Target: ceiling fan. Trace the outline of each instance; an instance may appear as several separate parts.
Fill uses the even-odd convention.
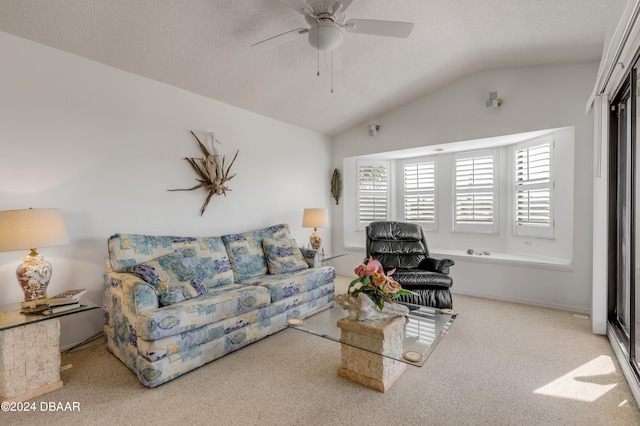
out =
[[[355,33],[378,35],[382,36],[402,38],[408,37],[412,30],[413,23],[393,21],[361,19],[351,19],[346,22],[344,13],[353,0],[332,1],[318,0],[280,0],[283,4],[304,16],[310,28],[298,28],[253,44],[252,47],[260,49],[267,49],[279,46],[307,34],[310,45],[319,51],[331,51],[337,48],[342,44],[344,31]]]

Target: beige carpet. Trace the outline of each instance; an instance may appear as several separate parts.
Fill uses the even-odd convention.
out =
[[[340,344],[292,329],[280,332],[155,389],[144,388],[129,370],[100,344],[64,355],[61,364],[72,364],[73,368],[61,372],[64,388],[34,400],[39,411],[42,402],[78,402],[80,412],[44,412],[0,413],[0,425],[86,425],[90,424],[119,425],[175,424],[250,425],[640,425],[640,413],[605,337],[591,334],[588,320],[568,312],[455,295],[454,308],[460,313],[456,321],[422,368],[410,367],[387,393],[379,393],[337,376]]]

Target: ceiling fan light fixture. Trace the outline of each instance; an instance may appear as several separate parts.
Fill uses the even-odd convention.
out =
[[[343,30],[339,25],[329,20],[321,21],[317,23],[310,29],[308,37],[310,45],[316,49],[322,51],[333,50],[337,48],[342,44],[343,38]]]

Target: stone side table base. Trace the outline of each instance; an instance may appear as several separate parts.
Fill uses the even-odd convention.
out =
[[[27,401],[33,399],[50,392],[54,391],[63,387],[63,383],[62,380],[55,381],[57,382],[42,385],[37,388],[11,398],[5,398],[0,396],[0,402],[14,402]]]
[[[395,317],[381,316],[381,317],[363,321],[347,318],[340,319],[337,324],[342,330],[341,362],[337,374],[380,392],[386,392],[396,380],[400,377],[407,367],[405,363],[380,355],[380,353],[396,357],[401,356],[402,348],[403,330],[406,319],[402,317]]]
[[[60,327],[59,319],[55,318],[44,321],[0,331],[0,402],[26,401],[62,387],[63,383],[60,379],[60,367],[61,357],[59,349]]]

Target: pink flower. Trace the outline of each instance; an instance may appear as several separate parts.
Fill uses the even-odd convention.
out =
[[[383,269],[379,269],[372,275],[372,280],[378,287],[383,288],[384,283],[387,281],[387,277],[385,275],[383,271]]]
[[[354,270],[355,274],[360,278],[362,278],[365,276],[366,266],[362,264],[361,264]]]
[[[366,266],[365,275],[368,276],[373,276],[378,270],[382,270],[382,266],[379,261],[375,260],[374,261],[372,257],[370,257],[368,262]]]
[[[401,285],[392,279],[388,279],[383,290],[387,293],[394,294],[398,293],[401,289]]]

